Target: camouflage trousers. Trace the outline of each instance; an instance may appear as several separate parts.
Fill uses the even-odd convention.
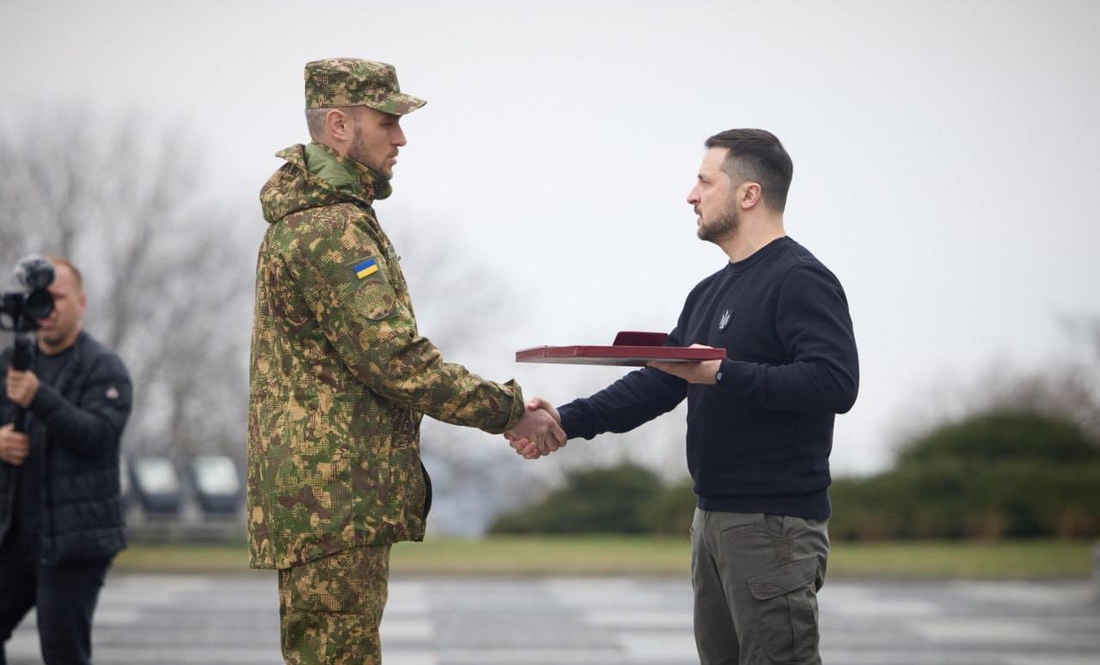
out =
[[[282,651],[286,665],[381,665],[379,628],[388,594],[389,560],[391,545],[358,547],[297,566],[279,570],[279,584]]]

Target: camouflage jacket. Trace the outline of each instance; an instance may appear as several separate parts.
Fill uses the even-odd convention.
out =
[[[392,245],[374,215],[375,181],[370,171],[353,160],[316,144],[294,146],[277,154],[287,160],[260,191],[264,217],[270,224],[259,251],[251,354],[248,435],[248,529],[251,567],[284,568],[357,546],[423,539],[428,488],[418,452],[421,414],[498,434],[516,425],[523,412],[522,393],[513,380],[503,385],[481,379],[460,365],[445,363],[433,343],[418,334],[407,286]]]

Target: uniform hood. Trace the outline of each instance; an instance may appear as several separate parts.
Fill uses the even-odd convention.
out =
[[[341,203],[358,203],[370,206],[376,198],[384,198],[390,194],[388,182],[378,177],[359,163],[324,146],[312,142],[309,146],[297,144],[275,154],[287,162],[270,177],[261,190],[260,197],[264,218],[269,223],[275,223],[296,212]]]

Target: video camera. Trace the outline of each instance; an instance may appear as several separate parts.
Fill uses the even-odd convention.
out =
[[[16,370],[25,371],[31,368],[36,347],[32,332],[39,327],[37,321],[49,317],[54,308],[54,300],[48,289],[55,277],[54,266],[49,260],[39,255],[31,255],[19,260],[13,274],[23,290],[18,292],[0,293],[0,330],[14,331],[15,339],[11,359],[11,367]],[[15,427],[16,431],[25,431],[25,411],[17,408]]]
[[[36,320],[47,318],[53,312],[54,302],[48,288],[54,280],[55,272],[52,263],[47,259],[38,255],[31,255],[19,260],[13,274],[23,290],[19,292],[0,293],[0,329],[18,332],[31,332],[38,327]]]

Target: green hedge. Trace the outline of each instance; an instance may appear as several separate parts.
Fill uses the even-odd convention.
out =
[[[1055,416],[1028,412],[994,411],[935,428],[902,450],[897,468],[870,478],[836,480],[830,491],[834,508],[829,531],[836,539],[879,540],[898,538],[954,538],[987,539],[1050,536],[1066,538],[1090,538],[1100,535],[1100,446],[1077,424]]]
[[[896,468],[869,478],[835,480],[830,490],[834,510],[829,527],[833,539],[873,541],[897,539],[988,539],[1040,537],[1100,538],[1100,448],[1090,434],[1073,422],[1058,417],[1029,412],[995,411],[936,427],[901,450]],[[656,475],[642,467],[629,463],[607,468],[576,470],[566,474],[566,483],[535,506],[498,518],[489,529],[492,534],[542,534],[635,533],[684,534],[690,527],[696,501],[689,480],[665,486]]]
[[[565,486],[552,492],[539,503],[516,512],[498,517],[489,527],[490,534],[570,534],[605,533],[634,534],[650,532],[644,508],[660,495],[662,488],[660,480],[654,473],[636,464],[625,463],[613,467],[577,470],[567,472]]]

